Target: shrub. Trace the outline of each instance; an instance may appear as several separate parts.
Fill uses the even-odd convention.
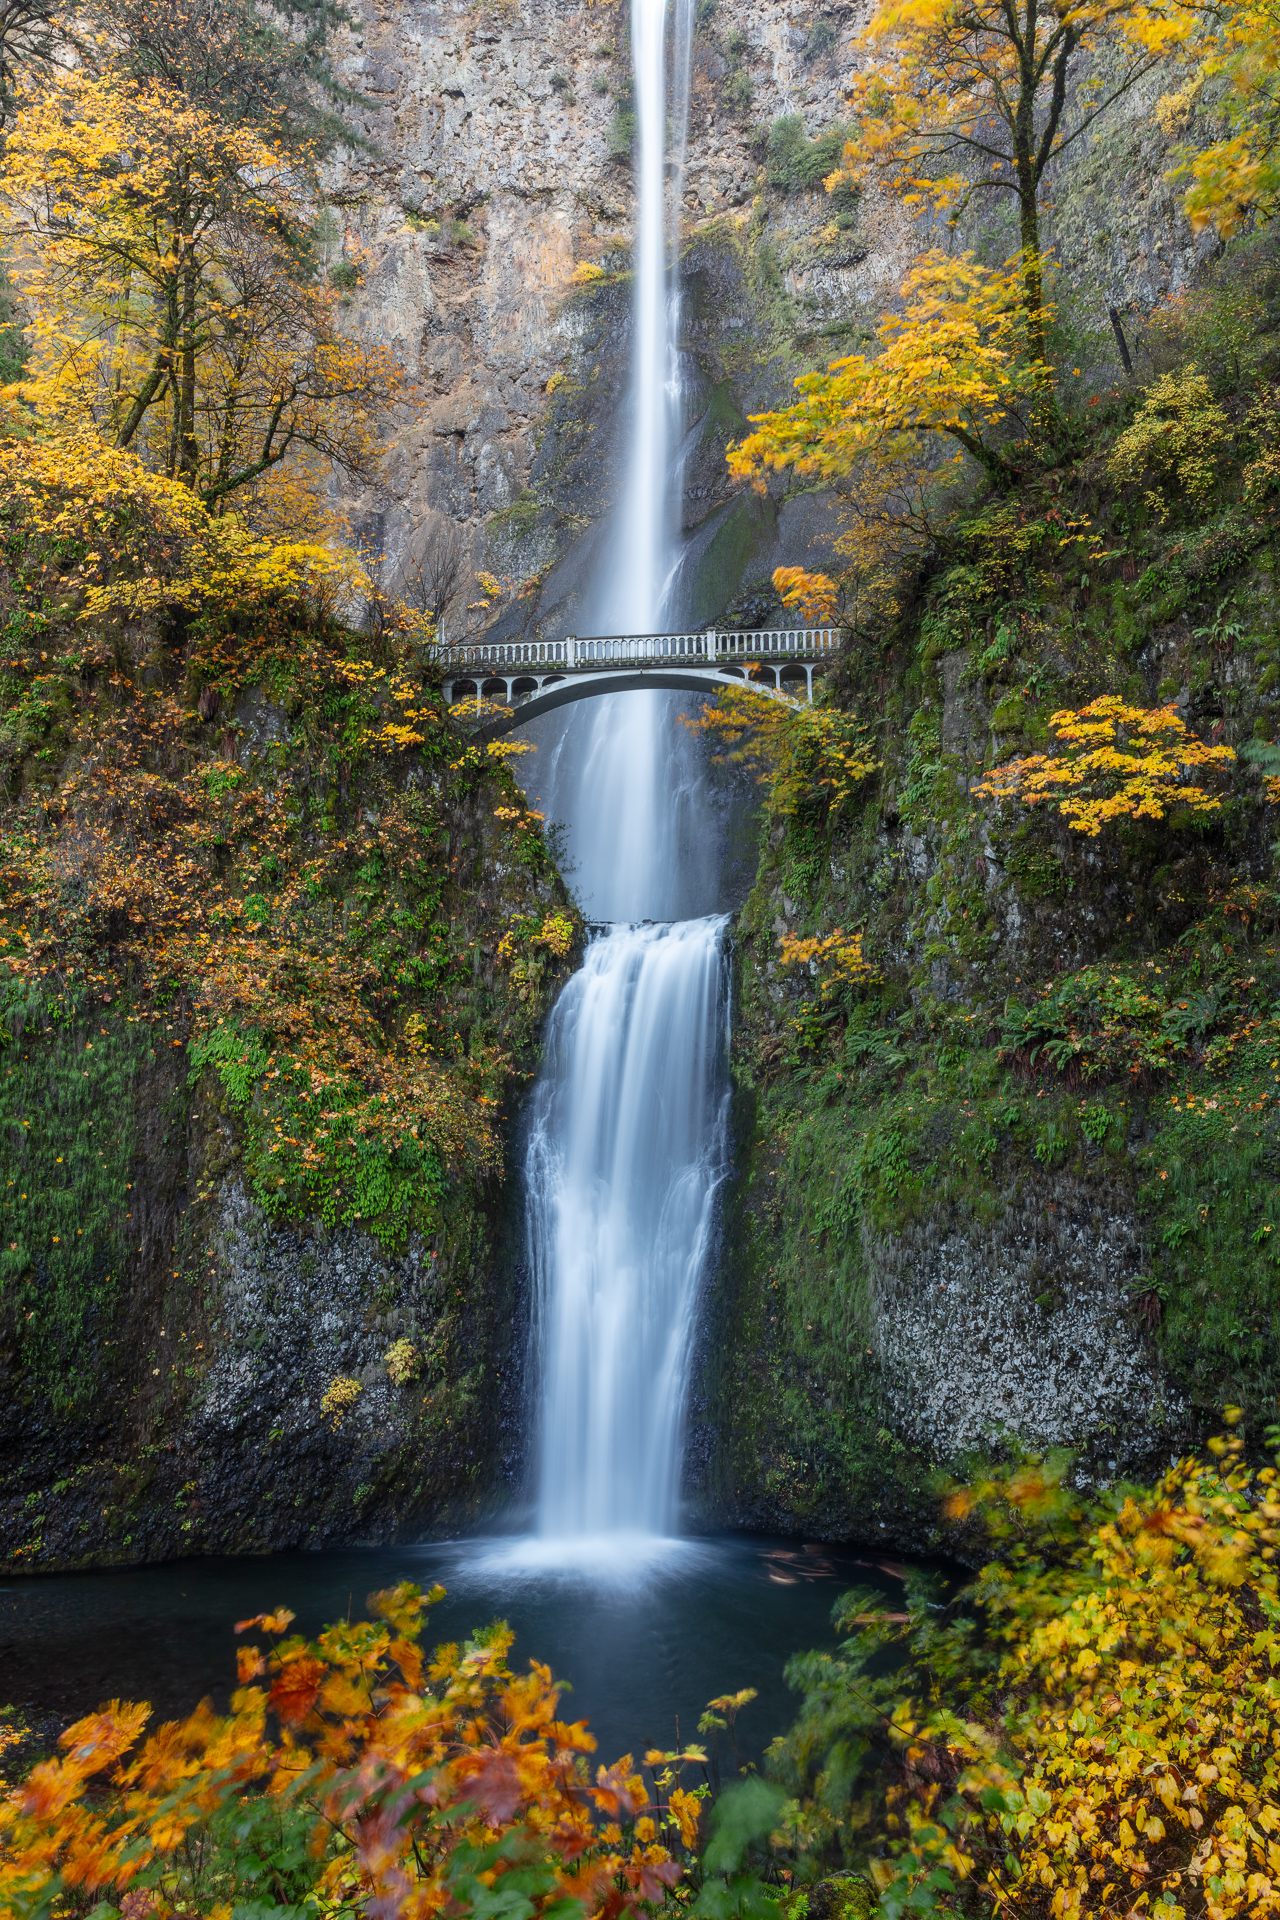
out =
[[[841,1600],[836,1624],[848,1637],[837,1653],[809,1653],[790,1662],[786,1678],[805,1697],[799,1723],[770,1749],[772,1770],[790,1796],[786,1824],[806,1876],[838,1850],[850,1864],[869,1858],[883,1913],[978,1911],[956,1884],[967,1881],[982,1910],[1037,1920],[1130,1915],[1224,1920],[1279,1911],[1277,1837],[1280,1832],[1280,1722],[1272,1674],[1280,1657],[1276,1547],[1280,1534],[1276,1468],[1249,1469],[1236,1436],[1210,1441],[1211,1459],[1181,1459],[1151,1491],[1119,1487],[1091,1506],[1068,1486],[1066,1456],[1028,1462],[951,1496],[950,1518],[984,1525],[997,1551],[961,1604],[945,1605],[931,1575],[909,1576],[905,1614],[888,1615],[878,1595],[857,1591]]]
[[[819,18],[811,25],[803,51],[803,57],[806,63],[810,63],[832,51],[836,44],[838,36],[837,29],[833,21],[825,18]]]
[[[791,815],[821,805],[834,815],[883,763],[873,758],[867,731],[853,712],[811,705],[797,705],[751,686],[724,689],[713,703],[707,703],[700,717],[684,723],[724,744],[724,758],[771,780],[771,805]]]
[[[787,191],[814,190],[839,165],[846,138],[844,128],[833,128],[813,139],[806,137],[802,116],[795,114],[777,119],[769,129],[766,166],[768,183]]]
[[[784,967],[808,966],[811,973],[822,976],[821,997],[825,1000],[832,998],[841,988],[870,984],[880,977],[863,955],[861,930],[846,936],[840,927],[826,937],[801,938],[787,934],[782,937],[778,963]]]
[[[572,921],[565,914],[547,914],[540,930],[532,938],[532,944],[545,946],[557,959],[566,959],[572,950],[575,938],[575,929]]]
[[[750,76],[743,71],[739,70],[730,73],[726,79],[723,90],[723,98],[726,105],[735,112],[744,113],[750,108],[754,95],[754,84]]]
[[[1116,696],[1106,694],[1079,711],[1060,710],[1049,720],[1058,742],[1055,753],[1033,755],[998,766],[973,790],[976,795],[1020,799],[1030,806],[1051,799],[1073,829],[1095,838],[1106,824],[1121,819],[1162,821],[1174,807],[1199,815],[1220,809],[1221,801],[1187,778],[1190,769],[1223,767],[1235,761],[1234,750],[1226,745],[1207,746],[1190,734],[1174,706],[1145,710],[1129,706]]]
[[[443,1595],[406,1584],[370,1599],[378,1620],[331,1626],[312,1643],[288,1632],[293,1616],[285,1609],[238,1624],[239,1635],[259,1627],[275,1644],[241,1646],[232,1714],[218,1717],[206,1702],[188,1719],[145,1734],[149,1708],[115,1702],[66,1730],[61,1756],[38,1765],[0,1806],[0,1912],[19,1920],[95,1908],[96,1913],[239,1915],[484,1913],[556,1920],[575,1914],[620,1920],[662,1900],[683,1871],[671,1851],[696,1839],[700,1796],[678,1786],[682,1755],[650,1754],[652,1794],[629,1757],[591,1777],[586,1759],[596,1745],[584,1723],[566,1724],[557,1717],[559,1691],[544,1665],[516,1675],[506,1662],[513,1635],[503,1623],[427,1657],[419,1645],[425,1609]]]
[[[1175,375],[1191,361],[1205,372],[1214,391],[1220,393],[1238,389],[1254,371],[1260,356],[1260,339],[1267,331],[1266,303],[1257,291],[1224,273],[1229,284],[1219,289],[1188,291],[1151,315],[1145,343],[1154,371]]]
[[[384,1356],[389,1378],[397,1388],[408,1384],[417,1376],[422,1360],[417,1349],[409,1339],[401,1337],[394,1342]]]
[[[1220,459],[1230,438],[1230,422],[1214,401],[1209,383],[1193,364],[1181,372],[1162,375],[1148,390],[1133,424],[1118,438],[1107,465],[1111,478],[1121,485],[1135,484],[1149,477],[1161,484],[1147,490],[1145,498],[1162,521],[1170,511],[1160,487],[1175,482],[1194,505],[1203,506],[1217,482]]]
[[[360,1380],[347,1376],[337,1376],[329,1384],[321,1400],[321,1411],[330,1418],[336,1429],[345,1415],[354,1408],[362,1390]]]
[[[636,114],[628,102],[625,106],[620,100],[610,127],[607,144],[608,158],[617,161],[625,161],[631,158],[638,130]]]

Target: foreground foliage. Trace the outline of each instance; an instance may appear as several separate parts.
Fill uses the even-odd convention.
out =
[[[700,1798],[677,1784],[684,1755],[648,1754],[652,1791],[628,1755],[611,1768],[587,1766],[596,1743],[585,1724],[559,1718],[559,1690],[543,1665],[517,1675],[507,1664],[512,1635],[504,1625],[427,1656],[420,1644],[427,1609],[443,1590],[424,1595],[408,1583],[371,1599],[379,1620],[329,1627],[313,1643],[287,1632],[293,1616],[286,1609],[239,1624],[273,1636],[271,1650],[245,1645],[238,1653],[240,1686],[225,1717],[204,1704],[189,1719],[147,1732],[148,1707],[114,1703],[67,1729],[60,1757],[38,1764],[0,1808],[0,1911],[23,1919],[72,1912],[97,1896],[96,1914],[198,1915],[217,1920],[248,1912],[405,1915],[469,1912],[568,1919],[575,1912],[615,1920],[660,1900],[681,1874],[676,1855],[696,1836]]]
[[[947,1510],[995,1550],[971,1586],[948,1596],[934,1574],[907,1573],[901,1611],[860,1590],[837,1603],[838,1649],[796,1656],[787,1677],[803,1699],[797,1722],[770,1747],[764,1776],[731,1784],[709,1810],[706,1788],[681,1785],[684,1770],[707,1765],[702,1748],[590,1768],[595,1742],[584,1723],[565,1723],[549,1670],[510,1671],[511,1632],[501,1625],[426,1658],[420,1644],[428,1596],[409,1585],[371,1598],[378,1620],[329,1627],[313,1642],[291,1634],[285,1609],[240,1624],[271,1636],[272,1647],[242,1646],[230,1715],[203,1706],[187,1720],[147,1732],[148,1708],[114,1703],[78,1722],[0,1806],[0,1909],[20,1920],[58,1920],[93,1903],[96,1915],[370,1914],[617,1917],[674,1903],[708,1920],[802,1920],[810,1902],[802,1889],[836,1869],[844,1908],[881,1913],[1004,1914],[1034,1920],[1221,1920],[1280,1912],[1280,1501],[1275,1467],[1251,1468],[1236,1435],[1174,1465],[1152,1490],[1118,1487],[1092,1502],[1071,1488],[1066,1455],[1030,1460],[951,1493]],[[753,1691],[713,1700],[700,1730],[725,1730]]]
[[[1150,1491],[1123,1489],[1092,1507],[1069,1489],[1063,1458],[1030,1463],[975,1484],[950,1499],[953,1519],[980,1519],[1000,1548],[966,1595],[945,1605],[932,1579],[909,1579],[907,1615],[887,1615],[877,1594],[852,1594],[841,1603],[836,1623],[850,1636],[836,1654],[805,1654],[788,1669],[805,1702],[798,1724],[771,1748],[771,1770],[793,1796],[780,1824],[808,1871],[837,1857],[871,1872],[885,1915],[922,1910],[1115,1920],[1139,1914],[1215,1919],[1280,1912],[1280,1603],[1275,1562],[1280,1523],[1276,1469],[1247,1466],[1238,1437],[1213,1441],[1214,1460],[1183,1459]],[[906,1660],[900,1672],[884,1673],[890,1648]]]

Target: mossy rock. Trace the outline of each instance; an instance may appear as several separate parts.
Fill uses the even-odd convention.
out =
[[[1022,731],[1026,718],[1026,704],[1020,693],[1011,693],[1001,700],[993,713],[991,722],[993,731],[998,735],[1018,733]]]

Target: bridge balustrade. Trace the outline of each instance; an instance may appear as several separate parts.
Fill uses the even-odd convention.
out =
[[[835,651],[839,643],[839,628],[739,632],[709,629],[699,633],[602,636],[556,640],[462,643],[437,649],[439,664],[458,672],[507,672],[524,667],[536,673],[579,672],[611,668],[623,663],[644,666],[669,665],[677,660],[698,661],[709,667],[721,659],[745,660],[786,655],[796,660]]]

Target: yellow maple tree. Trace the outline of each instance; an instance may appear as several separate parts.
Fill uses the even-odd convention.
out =
[[[1199,104],[1212,100],[1215,137],[1184,145],[1171,177],[1184,187],[1184,206],[1195,229],[1212,223],[1223,236],[1236,232],[1251,217],[1269,218],[1280,202],[1280,7],[1275,0],[1224,0],[1213,6],[1156,5],[1140,9],[1129,30],[1132,38],[1189,71],[1187,81],[1157,102],[1157,115],[1166,134],[1182,133]]]
[[[847,356],[795,381],[801,399],[790,408],[750,417],[751,432],[727,454],[732,475],[761,485],[768,469],[838,483],[854,516],[841,545],[855,561],[873,569],[885,552],[927,525],[928,500],[941,489],[967,454],[1002,488],[1011,485],[1018,473],[1018,441],[1027,439],[1038,403],[1040,376],[1031,346],[1020,259],[992,271],[968,255],[956,259],[936,250],[915,264],[903,286],[903,311],[886,315],[877,328],[878,353]],[[939,456],[939,442],[953,447],[951,464]]]
[[[307,528],[312,538],[290,538],[286,525],[267,521],[260,530],[236,513],[212,518],[196,493],[183,482],[149,470],[133,450],[107,445],[91,425],[36,436],[0,439],[0,489],[9,529],[28,543],[28,565],[47,563],[55,574],[59,600],[75,608],[84,624],[136,617],[178,607],[195,610],[271,600],[300,602],[316,609],[356,601],[369,590],[368,576],[354,552],[329,537],[326,525]]]
[[[1280,1515],[1275,1467],[1248,1468],[1238,1435],[1209,1442],[1219,1464],[1184,1458],[1149,1492],[1131,1495],[1077,1539],[1069,1565],[1032,1583],[991,1567],[983,1578],[995,1634],[1007,1647],[1001,1677],[1032,1705],[1014,1736],[1022,1771],[1012,1773],[975,1727],[954,1744],[971,1763],[957,1784],[976,1816],[955,1852],[962,1871],[981,1879],[997,1911],[1058,1920],[1134,1914],[1219,1920],[1280,1913],[1280,1757],[1273,1672],[1277,1659],[1275,1546]],[[1054,1506],[1052,1476],[1034,1468],[967,1490],[952,1503],[953,1515],[998,1498],[1016,1513]],[[936,1810],[894,1795],[903,1822],[930,1850]]]
[[[1133,707],[1115,695],[1104,695],[1078,711],[1061,710],[1052,715],[1049,723],[1058,743],[1055,752],[1021,757],[999,766],[972,790],[978,795],[1032,805],[1052,801],[1073,829],[1095,838],[1108,823],[1121,819],[1163,820],[1175,807],[1200,815],[1218,809],[1222,801],[1190,777],[1196,770],[1222,769],[1236,760],[1233,747],[1206,745],[1189,732],[1175,705],[1152,709]]]
[[[14,282],[22,296],[30,354],[27,368],[8,395],[14,428],[93,425],[110,445],[135,450],[150,469],[187,483],[212,513],[305,448],[359,477],[373,473],[378,459],[377,423],[405,389],[402,373],[389,351],[339,327],[337,291],[319,274],[311,246],[311,189],[300,157],[246,123],[229,123],[157,80],[140,83],[108,66],[60,71],[26,98],[6,142],[0,184]]]
[[[981,205],[1012,196],[1019,226],[1021,272],[1032,352],[1044,360],[1044,271],[1040,227],[1040,192],[1046,173],[1151,66],[1159,55],[1116,31],[1140,9],[1134,0],[1095,0],[1095,4],[1040,4],[1040,0],[881,0],[863,35],[863,60],[848,84],[853,123],[840,168],[827,184],[879,178],[914,207],[956,214],[977,196]],[[1107,42],[1111,57],[1077,79],[1079,56],[1097,52]]]
[[[1181,1458],[1152,1489],[1113,1487],[1093,1503],[1073,1483],[1065,1453],[994,1470],[947,1501],[949,1518],[982,1528],[994,1551],[970,1591],[982,1614],[979,1634],[962,1603],[950,1624],[940,1624],[936,1593],[924,1582],[900,1614],[866,1591],[848,1596],[836,1623],[851,1636],[837,1654],[809,1654],[795,1681],[808,1696],[800,1723],[773,1747],[774,1770],[795,1794],[784,1818],[795,1847],[812,1862],[837,1834],[854,1857],[863,1857],[872,1821],[888,1842],[873,1849],[869,1867],[883,1913],[984,1911],[1018,1920],[1238,1920],[1280,1914],[1280,1724],[1274,1675],[1280,1658],[1276,1551],[1280,1538],[1280,1475],[1274,1465],[1249,1466],[1238,1434],[1210,1439],[1208,1458]],[[866,1774],[869,1798],[850,1794],[850,1757],[864,1753]]]

